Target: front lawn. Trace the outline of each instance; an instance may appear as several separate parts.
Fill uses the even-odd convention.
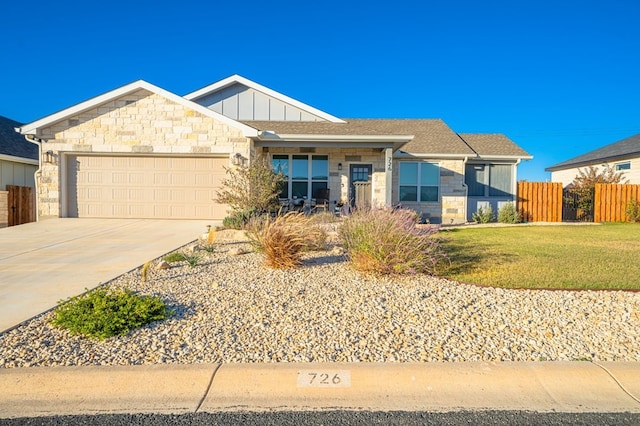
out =
[[[640,289],[640,224],[615,224],[575,226],[525,226],[507,227],[461,228],[443,231],[441,235],[446,239],[443,245],[451,260],[451,266],[441,272],[442,276],[458,281],[505,288],[601,289]]]

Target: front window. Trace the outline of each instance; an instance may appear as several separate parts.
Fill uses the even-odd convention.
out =
[[[469,196],[483,197],[509,197],[513,195],[512,173],[513,169],[512,165],[506,164],[467,164],[465,168],[465,183],[467,186]]]
[[[328,156],[322,155],[292,154],[294,155],[273,155],[272,160],[272,164],[273,168],[276,173],[281,172],[285,175],[285,181],[279,198],[316,198],[318,189],[328,189]]]
[[[412,202],[437,202],[439,195],[439,166],[433,163],[417,162],[401,162],[399,169],[399,201]]]

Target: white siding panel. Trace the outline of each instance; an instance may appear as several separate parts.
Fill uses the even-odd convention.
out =
[[[258,92],[254,92],[254,120],[269,120],[269,112],[270,98],[264,94]]]
[[[284,107],[283,103],[273,99],[269,101],[270,109],[269,120],[276,121],[281,121],[285,119]]]
[[[238,120],[254,120],[254,95],[252,91],[246,90],[237,94],[238,100]]]

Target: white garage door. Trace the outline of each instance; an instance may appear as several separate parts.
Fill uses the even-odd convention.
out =
[[[216,192],[225,173],[223,166],[228,164],[227,158],[118,156],[68,156],[66,165],[67,175],[67,217],[120,218],[198,219],[223,219],[226,213],[226,205],[215,203]]]

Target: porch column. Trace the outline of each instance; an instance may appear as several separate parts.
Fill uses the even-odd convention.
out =
[[[386,148],[385,151],[385,206],[390,207],[392,204],[392,198],[393,176],[393,148]]]

